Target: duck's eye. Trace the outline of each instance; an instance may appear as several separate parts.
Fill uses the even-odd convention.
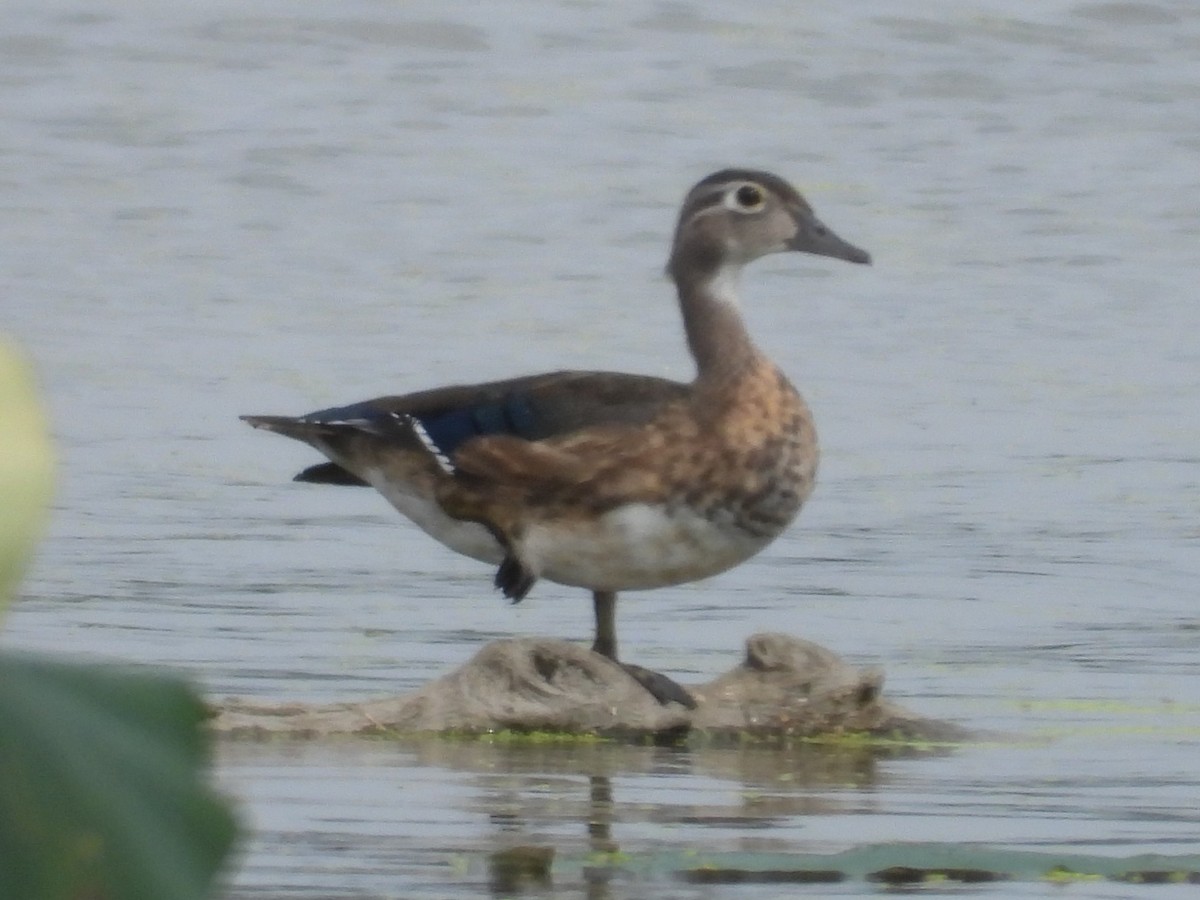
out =
[[[735,199],[738,206],[744,210],[753,210],[762,206],[764,202],[764,192],[758,187],[751,184],[744,184],[738,188],[735,194]]]

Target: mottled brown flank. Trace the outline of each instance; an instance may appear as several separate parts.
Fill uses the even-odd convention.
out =
[[[721,385],[719,402],[702,394],[669,404],[646,427],[602,426],[532,444],[514,438],[488,437],[469,442],[454,459],[461,476],[443,481],[437,497],[450,515],[487,523],[509,536],[519,536],[530,523],[588,519],[623,504],[642,502],[672,508],[687,507],[714,521],[762,537],[773,537],[788,525],[812,490],[818,454],[816,436],[806,404],[785,377],[761,356],[734,380]]]

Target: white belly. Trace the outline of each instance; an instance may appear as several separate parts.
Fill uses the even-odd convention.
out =
[[[594,520],[573,523],[531,524],[521,543],[521,554],[534,571],[554,582],[597,590],[612,591],[653,588],[693,581],[723,572],[756,554],[775,537],[751,534],[719,519],[712,520],[687,509],[671,511],[645,504],[629,504],[615,509]]]
[[[458,520],[445,514],[434,499],[404,490],[404,486],[389,484],[381,477],[372,478],[368,472],[368,481],[400,512],[433,538],[456,552],[486,563],[499,564],[505,555],[500,544],[487,528],[477,523]]]
[[[575,522],[531,523],[520,542],[519,551],[525,563],[539,576],[556,583],[604,591],[647,589],[684,583],[716,575],[752,557],[773,540],[774,535],[756,535],[735,527],[729,520],[707,518],[685,508],[670,512],[661,507],[644,504],[627,504],[594,519]],[[485,526],[452,518],[432,499],[367,472],[367,480],[400,512],[438,542],[459,553],[485,563],[500,564],[505,550]]]

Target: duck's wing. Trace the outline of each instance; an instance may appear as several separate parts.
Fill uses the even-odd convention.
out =
[[[404,395],[383,397],[349,405],[316,411],[300,417],[242,416],[249,424],[317,445],[349,432],[370,440],[377,453],[379,440],[391,444],[397,453],[422,449],[433,454],[448,469],[463,445],[475,438],[489,438],[477,443],[502,456],[504,448],[520,445],[523,452],[510,454],[514,467],[527,467],[546,472],[572,464],[568,456],[538,442],[604,426],[636,426],[648,422],[666,405],[686,397],[689,388],[685,384],[653,376],[591,371],[563,371],[478,384],[451,386]],[[298,481],[344,485],[367,485],[350,467],[334,461],[311,466],[294,477]]]

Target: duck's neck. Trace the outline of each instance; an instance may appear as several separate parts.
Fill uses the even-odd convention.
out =
[[[677,286],[688,345],[697,365],[697,386],[720,385],[738,377],[756,360],[758,353],[744,325],[737,295],[741,266],[715,260],[706,266],[705,260],[692,258],[685,265],[674,258],[669,270]]]

